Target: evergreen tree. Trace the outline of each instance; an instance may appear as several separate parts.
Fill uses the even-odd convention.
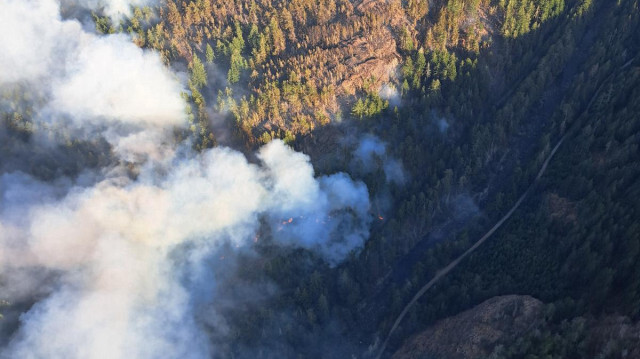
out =
[[[212,64],[215,58],[214,51],[210,44],[207,44],[206,49],[206,59],[207,63]]]
[[[207,84],[207,74],[203,64],[197,55],[194,55],[192,61],[190,65],[191,75],[191,82],[195,88],[199,89],[203,87]]]

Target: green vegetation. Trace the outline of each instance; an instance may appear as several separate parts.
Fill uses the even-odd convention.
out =
[[[354,354],[386,334],[398,314],[418,289],[495,223],[530,184],[554,144],[565,133],[568,137],[530,198],[497,233],[418,303],[391,342],[391,350],[413,333],[446,316],[452,315],[499,294],[531,294],[555,308],[542,330],[496,349],[495,358],[537,357],[568,358],[595,357],[585,335],[583,318],[615,313],[637,320],[640,316],[640,166],[637,147],[640,142],[640,14],[638,0],[421,0],[372,2],[367,6],[344,0],[290,0],[279,2],[244,0],[167,1],[162,7],[135,9],[133,17],[116,26],[109,19],[93,14],[98,33],[128,32],[139,46],[157,51],[168,65],[182,65],[189,70],[189,91],[185,93],[190,133],[198,150],[217,145],[207,110],[228,114],[232,132],[248,149],[280,137],[298,149],[312,148],[331,158],[318,173],[349,169],[353,157],[342,148],[317,148],[314,141],[354,133],[373,133],[388,142],[390,153],[401,161],[409,179],[401,186],[386,183],[383,169],[360,175],[371,191],[373,217],[384,217],[372,224],[371,237],[363,251],[333,269],[307,251],[275,248],[266,241],[255,244],[261,260],[244,259],[239,277],[248,283],[275,284],[280,291],[272,298],[223,313],[231,329],[225,345],[218,348],[221,357],[241,357],[245,348],[269,348],[261,357],[327,357],[325,341],[343,343],[335,357]],[[29,142],[33,128],[28,107],[19,106],[1,114],[8,140],[0,143],[3,154],[15,151]],[[107,144],[76,141],[59,150],[84,158],[72,164],[59,164],[65,174],[81,166],[98,166],[108,161]],[[385,79],[378,74],[353,72],[354,66],[365,64],[372,58],[397,63],[396,74]],[[399,89],[402,105],[394,107],[378,91],[385,81]],[[456,218],[465,199],[478,205],[479,213],[463,219]],[[3,102],[22,103],[24,92],[4,92]],[[327,126],[344,113],[354,119],[342,127]],[[51,168],[36,169],[43,179],[52,177]],[[440,120],[450,127],[445,131],[437,127]]]
[[[355,117],[362,119],[364,117],[372,117],[381,114],[383,110],[388,109],[388,101],[382,99],[378,94],[374,93],[369,93],[365,98],[365,100],[359,99],[357,101],[354,105],[350,113]]]
[[[581,1],[535,3],[537,17],[518,17],[515,26],[519,36],[504,34],[477,48],[449,32],[435,37],[437,21],[424,41],[397,42],[403,58],[398,86],[403,92],[403,105],[393,111],[382,106],[378,94],[361,89],[365,96],[355,98],[347,112],[356,118],[371,118],[355,124],[361,132],[372,132],[387,140],[409,174],[410,181],[401,188],[392,187],[394,210],[372,226],[372,236],[363,252],[335,270],[313,260],[310,266],[302,254],[278,253],[263,247],[261,253],[270,258],[261,269],[267,279],[279,284],[287,294],[245,315],[258,319],[242,326],[235,348],[280,342],[281,353],[319,357],[314,341],[328,324],[338,319],[351,340],[384,335],[399,312],[422,284],[479,238],[513,203],[532,181],[548,152],[562,134],[572,131],[531,198],[490,241],[419,302],[390,344],[396,348],[406,337],[438,319],[461,311],[499,294],[526,293],[562,308],[561,320],[547,323],[549,333],[533,334],[524,341],[503,345],[496,357],[516,357],[525,352],[540,355],[579,357],[593,354],[589,348],[577,348],[567,355],[580,315],[598,316],[612,310],[636,319],[639,306],[637,220],[637,145],[640,109],[636,108],[639,60],[629,63],[638,53],[638,9],[634,0],[615,4],[595,1],[591,10]],[[460,228],[449,225],[442,241],[423,245],[430,232],[455,215],[460,197],[475,197],[482,212]],[[270,83],[269,92],[282,88],[289,96],[305,86],[298,72],[292,71],[282,83]],[[364,178],[374,195],[386,188],[379,172]],[[478,9],[499,14],[501,4],[477,3]],[[548,339],[557,342],[536,354],[531,345]],[[452,128],[441,134],[435,123],[444,117]],[[348,168],[349,156],[334,164],[332,169]],[[282,324],[282,334],[261,330]],[[455,2],[440,11],[456,13]],[[523,2],[514,2],[511,7],[521,10]],[[611,32],[622,35],[611,42]]]

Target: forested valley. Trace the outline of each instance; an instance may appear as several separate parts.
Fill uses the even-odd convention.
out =
[[[189,293],[149,313],[154,331],[140,330],[142,339],[165,325],[169,344],[187,340],[170,329],[184,324],[196,328],[199,351],[119,352],[138,357],[289,358],[640,358],[640,1],[630,0],[198,0],[126,1],[125,13],[114,17],[108,0],[95,7],[76,0],[42,0],[59,5],[58,23],[76,22],[91,37],[131,43],[124,56],[146,58],[140,68],[123,66],[122,72],[159,68],[169,82],[182,82],[174,119],[157,134],[156,121],[139,110],[168,104],[160,94],[154,102],[132,96],[134,111],[116,95],[104,96],[108,110],[90,101],[74,112],[58,113],[58,108],[77,108],[27,81],[0,70],[0,233],[0,301],[0,357],[102,357],[103,351],[71,352],[56,347],[38,352],[25,350],[35,335],[23,322],[43,311],[41,303],[59,288],[87,288],[65,279],[66,271],[99,271],[119,261],[116,256],[98,264],[58,259],[54,247],[44,246],[47,266],[20,252],[20,239],[45,232],[57,222],[44,215],[45,227],[22,223],[45,210],[22,211],[22,196],[64,199],[64,214],[85,223],[116,223],[113,238],[135,227],[134,235],[165,238],[172,243],[153,248],[163,266],[149,281],[173,279],[153,293]],[[472,246],[526,195],[512,215],[485,241],[413,304],[395,331],[389,334],[397,318],[424,285]],[[237,222],[230,220],[264,194],[271,201]],[[55,239],[96,234],[72,221],[68,230]],[[23,278],[37,278],[38,290],[15,290]],[[107,210],[126,208],[127,216],[97,215],[92,206]],[[244,205],[218,206],[219,190],[229,189],[226,201]],[[80,193],[101,193],[104,187],[116,187],[85,203]],[[236,190],[232,184],[254,180],[261,185]],[[219,238],[214,246],[190,238]],[[192,310],[173,316],[176,303]],[[187,226],[185,240],[170,239]],[[95,59],[98,63],[114,54],[102,51]],[[311,169],[289,176],[289,167]],[[166,274],[184,260],[186,269]],[[135,201],[109,202],[135,194]],[[54,77],[53,92],[65,90]],[[140,121],[104,120],[129,116]],[[15,0],[0,0],[0,11]],[[85,248],[74,244],[67,250],[84,252]],[[309,184],[300,200],[296,189]],[[234,174],[219,180],[215,171]],[[125,288],[149,285],[145,279]],[[136,126],[144,126],[145,132],[129,132]],[[155,218],[167,206],[168,216]],[[202,175],[206,182],[188,181]]]

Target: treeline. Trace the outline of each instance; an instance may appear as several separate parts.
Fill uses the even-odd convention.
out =
[[[358,117],[379,115],[381,109],[368,106],[365,112],[357,100],[366,101],[384,82],[389,82],[405,94],[411,89],[437,94],[444,79],[455,80],[457,67],[469,67],[479,52],[501,38],[514,38],[536,29],[544,22],[562,12],[566,7],[563,0],[426,0],[394,1],[300,0],[279,2],[247,0],[211,0],[179,1],[170,0],[155,8],[135,8],[131,18],[119,25],[110,24],[108,19],[94,15],[98,31],[105,32],[125,31],[130,33],[137,45],[157,50],[167,63],[183,62],[193,69],[204,63],[208,77],[219,79],[213,83],[190,87],[187,96],[194,106],[190,114],[190,125],[201,149],[216,144],[207,121],[206,100],[218,104],[217,110],[227,110],[233,117],[233,123],[239,137],[249,144],[259,144],[276,137],[292,141],[298,136],[307,136],[317,128],[339,119],[352,112]],[[402,68],[401,77],[393,74],[395,65]],[[419,56],[427,56],[426,62],[422,63]]]
[[[353,43],[360,43],[369,55],[375,55],[381,45],[379,39],[391,40],[389,51],[396,51],[391,34],[385,26],[395,14],[403,14],[398,1],[393,12],[356,9],[351,1],[291,1],[276,3],[265,1],[219,1],[199,0],[186,2],[169,1],[157,8],[134,9],[133,17],[117,27],[109,23],[108,19],[95,16],[97,29],[102,32],[129,31],[138,45],[158,51],[167,63],[182,62],[187,64],[192,71],[189,99],[194,105],[192,123],[196,132],[202,132],[201,148],[214,144],[206,127],[205,99],[213,101],[218,105],[217,110],[229,110],[243,139],[250,143],[266,142],[274,137],[293,139],[296,134],[308,134],[318,126],[324,125],[341,113],[338,96],[345,92],[341,85],[352,78],[351,67],[344,61],[353,55]],[[226,81],[210,84],[194,79],[193,69],[198,69],[204,61],[208,78],[225,74]],[[358,79],[346,92],[358,89],[361,84]]]

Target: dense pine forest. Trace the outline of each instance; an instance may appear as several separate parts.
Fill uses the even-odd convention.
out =
[[[365,184],[369,196],[367,240],[336,262],[304,246],[280,245],[278,231],[265,231],[271,219],[260,219],[247,251],[234,251],[232,240],[216,249],[216,258],[235,262],[222,271],[212,260],[203,262],[223,294],[202,307],[214,314],[199,322],[214,358],[587,358],[640,357],[640,1],[634,0],[165,0],[132,4],[128,16],[113,17],[102,7],[82,9],[73,1],[60,3],[60,18],[77,18],[98,37],[122,35],[146,53],[153,53],[183,81],[184,121],[170,131],[171,142],[186,143],[195,154],[230,147],[243,152],[250,162],[267,162],[259,147],[279,141],[308,155],[318,177],[342,172]],[[45,122],[34,119],[48,96],[21,83],[1,83],[0,175],[20,172],[49,183],[88,183],[86,172],[115,167],[127,177],[144,182],[148,167],[161,174],[165,165],[147,166],[137,158],[120,158],[107,130],[101,136],[78,135],[67,117]],[[489,339],[464,353],[457,351],[474,323],[460,319],[486,301],[509,295],[530,296],[540,302],[528,326],[513,330],[517,308],[495,320],[506,334]],[[502,227],[415,302],[383,348],[393,324],[419,289],[484,235],[513,207],[524,192],[526,197]],[[42,297],[12,300],[0,270],[1,350],[19,326],[18,312],[24,312]],[[305,218],[306,213],[276,214],[280,229]],[[435,335],[447,320],[460,320],[451,338]],[[329,216],[355,216],[356,206],[332,211]],[[8,204],[10,197],[0,181],[0,190]],[[547,171],[535,178],[549,157]]]

